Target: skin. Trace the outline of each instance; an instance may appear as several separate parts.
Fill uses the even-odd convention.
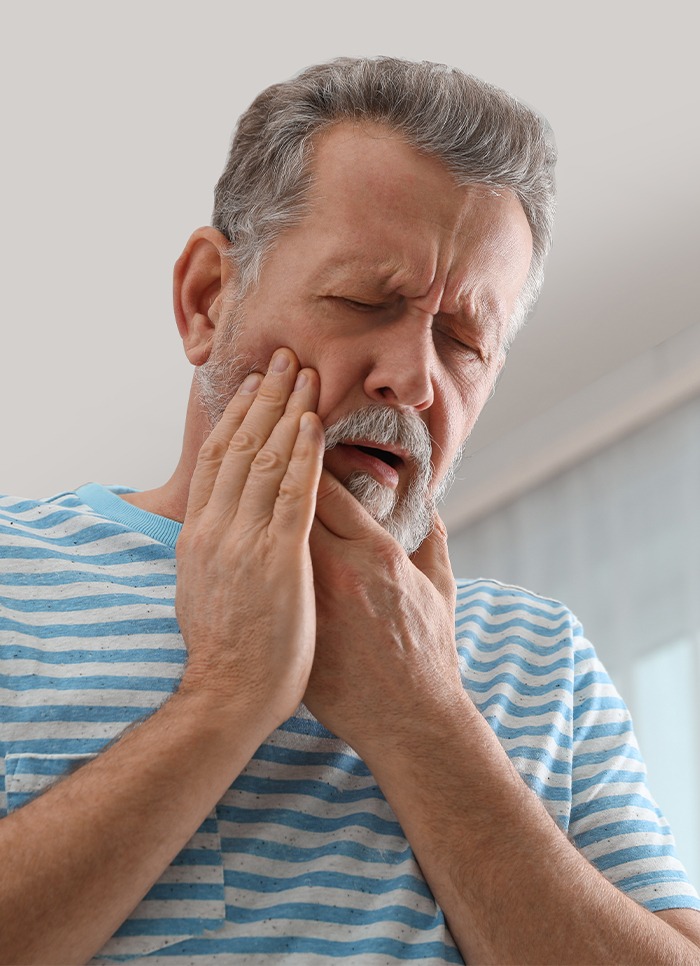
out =
[[[318,142],[315,153],[316,182],[310,196],[310,212],[300,225],[287,231],[265,262],[258,285],[242,302],[247,321],[238,348],[246,368],[264,370],[274,350],[285,345],[295,353],[301,366],[312,368],[321,380],[317,412],[324,426],[371,402],[413,409],[425,421],[433,441],[433,461],[438,479],[445,473],[459,444],[471,431],[503,364],[502,335],[528,271],[531,253],[531,233],[520,203],[509,191],[496,194],[481,186],[459,187],[438,161],[421,156],[380,127],[340,124]],[[192,235],[175,269],[175,311],[185,350],[193,366],[207,362],[226,310],[226,297],[237,293],[237,277],[224,254],[229,242],[213,228],[202,228]],[[128,497],[131,503],[184,520],[188,486],[200,448],[211,427],[193,395],[188,409],[183,456],[173,478],[162,488]],[[325,466],[341,480],[358,464],[337,450],[325,456]],[[409,468],[403,468],[399,490],[407,485]]]
[[[411,559],[341,486],[353,457],[323,453],[323,426],[370,401],[411,409],[427,423],[439,474],[483,407],[502,361],[502,332],[529,267],[530,237],[521,208],[512,196],[456,187],[446,170],[380,130],[339,125],[317,144],[312,210],[305,222],[284,234],[265,265],[259,286],[247,295],[241,349],[251,368],[265,369],[238,390],[213,433],[194,395],[190,399],[182,460],[165,487],[129,497],[135,504],[185,521],[177,546],[176,612],[190,656],[178,691],[159,711],[82,769],[0,823],[0,842],[6,875],[0,878],[0,961],[14,962],[85,962],[102,946],[202,821],[266,736],[304,701],[315,715],[363,756],[397,815],[467,962],[700,963],[698,915],[680,910],[653,916],[617,891],[578,854],[512,768],[500,745],[460,685],[454,643],[454,584],[441,522]],[[188,356],[196,366],[208,359],[236,279],[217,232],[195,231],[175,270],[176,315]],[[398,486],[405,487],[411,467],[403,467]]]

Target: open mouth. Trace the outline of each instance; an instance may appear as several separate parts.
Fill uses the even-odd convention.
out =
[[[369,446],[356,444],[355,448],[382,461],[394,469],[398,469],[404,463],[401,457],[389,451]]]
[[[377,482],[394,490],[398,488],[402,475],[409,464],[402,451],[397,452],[359,441],[338,443],[328,449],[325,457],[328,468],[342,481],[354,473],[359,472],[372,476]]]

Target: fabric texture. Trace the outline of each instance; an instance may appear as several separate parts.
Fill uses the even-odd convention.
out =
[[[191,841],[93,962],[144,961],[152,964],[271,963],[309,964],[343,958],[364,965],[402,961],[463,962],[394,815],[362,759],[301,707],[260,748]],[[154,711],[177,686],[186,653],[174,613],[175,545],[180,525],[133,507],[118,496],[119,490],[91,484],[45,501],[0,498],[0,816],[12,811],[99,751],[129,725]],[[670,830],[651,797],[627,710],[572,614],[560,603],[490,580],[460,580],[455,630],[463,683],[524,780],[579,849],[612,882],[650,910],[684,907],[700,909],[700,902],[676,856]]]

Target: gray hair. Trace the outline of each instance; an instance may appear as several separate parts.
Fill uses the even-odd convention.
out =
[[[266,88],[239,119],[225,170],[216,187],[212,224],[227,237],[240,273],[242,292],[258,279],[264,257],[282,230],[298,223],[306,212],[314,137],[325,128],[344,120],[371,121],[386,124],[419,150],[442,161],[460,184],[481,184],[513,191],[524,209],[533,237],[533,254],[529,273],[508,327],[505,343],[509,344],[537,299],[543,281],[544,261],[550,247],[554,212],[554,165],[557,153],[547,120],[505,92],[455,68],[429,62],[416,63],[388,57],[370,59],[340,58],[326,64],[309,67],[291,80]]]

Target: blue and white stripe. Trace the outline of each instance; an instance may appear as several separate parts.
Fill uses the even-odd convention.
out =
[[[367,965],[401,961],[462,962],[397,820],[362,760],[302,708],[263,744],[200,830],[94,962],[146,959],[152,964],[311,963],[342,959]],[[177,686],[186,653],[174,615],[176,524],[132,507],[111,491],[93,484],[45,501],[0,499],[0,815],[17,807],[101,749],[129,725],[155,710]],[[607,878],[652,910],[700,904],[675,854],[671,834],[649,793],[627,710],[569,611],[560,604],[493,581],[460,581],[456,619],[458,649],[464,685],[522,776],[564,831]]]

